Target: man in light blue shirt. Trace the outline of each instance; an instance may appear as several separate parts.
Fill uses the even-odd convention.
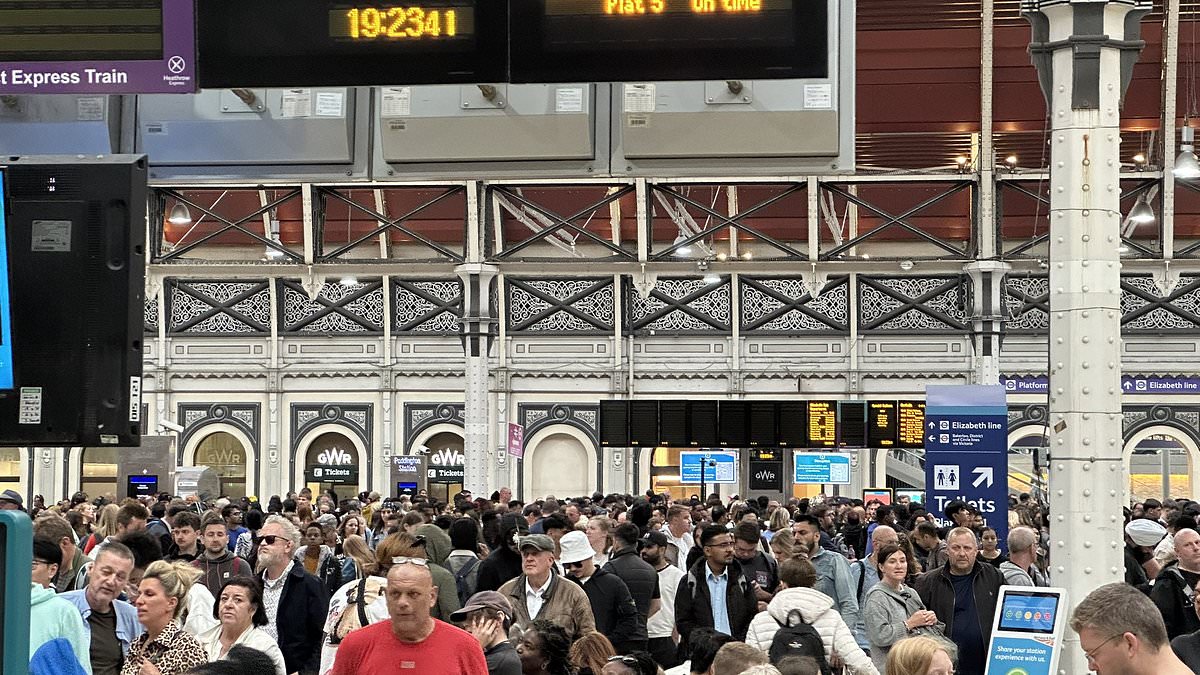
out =
[[[736,640],[744,640],[751,620],[757,612],[756,583],[746,579],[734,554],[733,536],[725,527],[720,525],[708,525],[702,532],[699,543],[704,552],[704,557],[697,561],[682,579],[675,596],[676,625],[685,645],[693,629],[706,627],[731,636]]]
[[[726,596],[729,578],[727,566],[719,574],[715,574],[711,568],[706,567],[706,577],[709,593],[715,630],[728,635],[732,635],[729,621]]]
[[[124,590],[134,567],[134,555],[127,546],[110,539],[101,546],[92,567],[87,588],[60,594],[62,598],[72,603],[81,612],[89,647],[93,675],[118,675],[132,643],[144,630],[137,618],[137,612],[129,603],[116,599]]]

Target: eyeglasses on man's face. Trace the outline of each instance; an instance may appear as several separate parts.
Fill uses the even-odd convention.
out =
[[[1084,654],[1089,664],[1094,664],[1095,662],[1096,655],[1101,649],[1114,640],[1124,635],[1124,633],[1111,636],[1103,641],[1098,645],[1090,650],[1084,650]]]

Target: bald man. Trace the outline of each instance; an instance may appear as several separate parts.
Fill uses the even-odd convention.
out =
[[[390,621],[376,623],[347,634],[339,647],[332,673],[336,675],[372,675],[378,673],[411,673],[415,675],[475,675],[489,672],[481,646],[470,633],[431,617],[430,610],[437,604],[438,592],[424,559],[396,558],[387,575],[386,599]]]
[[[1191,529],[1180,529],[1175,536],[1174,543],[1177,561],[1163,568],[1156,579],[1150,594],[1151,599],[1162,614],[1169,638],[1173,638],[1200,630],[1200,622],[1193,607],[1196,586],[1200,583],[1200,534]]]

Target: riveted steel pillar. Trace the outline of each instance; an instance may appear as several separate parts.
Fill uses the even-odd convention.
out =
[[[488,358],[493,337],[494,319],[492,315],[492,302],[493,282],[499,270],[495,265],[468,263],[454,268],[463,283],[463,303],[462,334],[465,362],[464,401],[465,431],[464,446],[465,464],[464,487],[475,495],[486,495],[490,492],[489,483],[492,463],[488,432],[492,427],[489,401],[490,383]]]
[[[1051,130],[1050,204],[1050,366],[1049,371],[1051,542],[1050,553],[1052,581],[1067,589],[1072,607],[1098,586],[1123,579],[1121,364],[1120,356],[1119,159],[1121,101],[1141,47],[1139,21],[1151,8],[1150,0],[1028,0],[1022,8],[1033,29],[1030,52],[1050,107]],[[1074,633],[1069,631],[1059,667],[1061,673],[1082,673],[1088,669]]]

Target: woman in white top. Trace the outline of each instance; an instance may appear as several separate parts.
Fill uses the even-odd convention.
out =
[[[261,587],[257,579],[246,576],[236,576],[225,582],[214,607],[214,614],[221,623],[197,637],[211,662],[225,659],[232,647],[240,645],[265,653],[275,665],[275,675],[287,675],[284,658],[275,640],[260,627],[268,623],[263,603]]]
[[[588,541],[595,553],[594,560],[597,567],[601,567],[610,559],[613,543],[613,539],[610,533],[612,522],[609,518],[602,516],[595,516],[588,519],[585,529]]]

